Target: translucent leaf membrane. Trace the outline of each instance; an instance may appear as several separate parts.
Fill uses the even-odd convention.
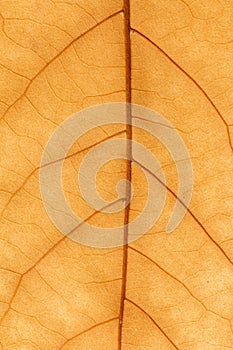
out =
[[[1,177],[0,188],[0,350],[93,350],[152,350],[221,350],[233,348],[232,322],[233,316],[233,285],[232,270],[233,248],[232,124],[232,56],[233,44],[232,17],[233,5],[230,0],[187,1],[131,0],[130,4],[127,0],[62,1],[58,0],[38,2],[0,0],[1,23],[0,40],[0,114],[0,173]],[[102,127],[95,127],[72,145],[64,160],[62,176],[64,193],[70,206],[85,222],[97,227],[117,227],[131,222],[143,211],[149,192],[143,167],[133,160],[134,152],[130,162],[124,159],[110,161],[100,168],[96,178],[96,188],[103,201],[117,200],[116,184],[123,179],[131,182],[133,186],[131,205],[114,214],[95,210],[83,199],[78,183],[79,168],[89,151],[108,140],[131,140],[142,143],[158,160],[165,175],[167,199],[163,210],[155,225],[139,239],[126,245],[113,248],[94,248],[80,244],[64,236],[50,220],[41,197],[39,178],[42,154],[48,140],[60,124],[73,114],[93,105],[113,102],[130,102],[155,110],[169,122],[184,141],[192,162],[194,183],[191,202],[181,223],[172,233],[166,233],[166,227],[177,200],[179,187],[177,168],[169,152],[158,139],[146,131],[128,124],[113,124]],[[142,117],[127,109],[127,118],[132,121]],[[155,174],[149,174],[154,182],[159,181]],[[129,233],[125,230],[125,244]],[[130,154],[130,147],[124,150]]]

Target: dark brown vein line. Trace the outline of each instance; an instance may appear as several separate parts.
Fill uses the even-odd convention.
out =
[[[20,186],[10,197],[2,211],[0,216],[1,218],[4,214],[4,213],[8,206],[16,195],[21,191],[32,176],[39,170],[46,167],[61,161],[63,161],[73,157],[86,151],[108,140],[112,138],[120,135],[124,133],[127,130],[123,130],[121,131],[120,131],[95,143],[71,154],[63,158],[61,158],[43,165],[36,168],[28,175]]]
[[[157,267],[162,271],[168,276],[175,281],[185,289],[191,296],[194,299],[200,304],[201,304],[204,309],[208,311],[212,311],[210,310],[208,310],[204,304],[198,299],[197,298],[183,282],[173,275],[166,270],[161,266],[154,260],[147,255],[142,252],[131,246],[129,246],[129,250],[130,249],[136,253],[140,255]]]
[[[10,109],[19,101],[20,101],[23,96],[25,96],[33,82],[41,73],[45,71],[46,68],[50,65],[58,58],[69,48],[77,41],[93,30],[95,29],[102,24],[107,21],[119,14],[123,12],[120,10],[110,15],[93,26],[74,39],[56,55],[47,63],[41,68],[39,72],[30,79],[30,81],[23,92],[6,110],[0,119],[4,119],[4,118]]]
[[[216,247],[217,249],[221,251],[221,252],[230,263],[231,264],[233,264],[231,260],[225,252],[217,242],[213,238],[204,226],[199,220],[193,213],[186,205],[176,194],[171,188],[170,188],[162,181],[152,172],[149,169],[139,162],[137,160],[133,159],[133,162],[137,164],[141,167],[153,177],[164,187],[171,193],[173,197],[177,199],[177,200],[187,211],[194,220],[201,228],[205,233],[211,241]]]
[[[124,221],[123,262],[122,260],[122,282],[121,291],[120,306],[119,317],[118,340],[118,350],[122,350],[122,331],[124,312],[124,306],[126,295],[127,272],[128,258],[128,227],[130,212],[131,185],[132,171],[132,166],[131,162],[132,156],[132,122],[131,99],[131,51],[130,28],[130,0],[124,0],[124,25],[125,47],[125,67],[126,81],[125,79],[126,87],[126,126],[127,148],[126,153],[127,159],[126,180],[127,178],[126,193],[126,199],[129,203],[127,207],[125,208]]]
[[[58,240],[51,248],[47,250],[47,252],[43,255],[27,270],[23,273],[21,275],[16,286],[14,293],[13,293],[11,298],[8,303],[8,307],[4,313],[0,320],[0,324],[2,324],[8,313],[11,308],[11,307],[19,289],[21,284],[24,277],[25,276],[30,272],[45,258],[52,252],[53,252],[55,248],[59,246],[63,241],[71,236],[73,232],[77,230],[78,228],[82,226],[83,222],[85,223],[91,219],[99,213],[101,213],[106,209],[119,202],[125,201],[125,198],[121,198],[109,204],[100,209],[101,210],[96,211],[87,217],[82,223],[78,225],[73,229],[66,235],[63,235],[61,239]]]
[[[66,341],[65,342],[58,350],[62,350],[64,346],[68,344],[70,342],[82,335],[96,328],[107,324],[118,319],[118,317],[116,317],[111,319],[110,319],[99,323],[94,325],[91,327],[85,330],[74,336]]]
[[[132,30],[151,44],[155,47],[171,62],[186,76],[189,78],[202,93],[206,98],[214,109],[217,114],[223,122],[226,128],[227,132],[228,139],[231,150],[233,151],[233,146],[231,142],[231,139],[229,130],[229,126],[225,120],[222,114],[218,108],[206,92],[196,80],[188,73],[175,61],[161,48],[158,45],[145,35],[136,29],[135,28],[131,28]]]
[[[179,350],[179,349],[175,344],[164,331],[154,319],[142,308],[137,304],[131,300],[127,298],[126,299],[127,301],[133,305],[148,317],[151,321],[160,331],[165,337],[169,342],[171,344],[172,344],[175,349]]]

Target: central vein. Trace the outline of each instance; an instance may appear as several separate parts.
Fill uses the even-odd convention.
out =
[[[125,64],[126,68],[125,72],[126,76],[126,100],[127,104],[126,109],[126,127],[127,147],[126,151],[127,159],[126,180],[127,178],[126,191],[126,199],[129,204],[125,209],[124,220],[123,254],[122,271],[121,301],[120,302],[119,329],[118,338],[118,349],[121,350],[122,346],[122,329],[124,313],[124,305],[126,298],[126,286],[127,274],[128,252],[128,227],[130,211],[131,186],[132,170],[132,161],[131,163],[132,155],[132,121],[131,98],[131,51],[130,28],[130,0],[124,0],[124,25],[125,47]]]

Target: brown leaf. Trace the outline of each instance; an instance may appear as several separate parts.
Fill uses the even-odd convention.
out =
[[[78,349],[147,350],[151,349],[214,350],[233,349],[232,323],[233,313],[232,241],[233,237],[232,134],[233,125],[232,112],[233,39],[232,24],[233,3],[229,0],[187,1],[137,0],[126,1],[110,0],[74,0],[14,1],[0,0],[1,39],[0,68],[1,81],[0,98],[1,158],[0,289],[0,349],[15,350],[65,350]],[[178,181],[176,166],[166,147],[146,131],[128,124],[113,124],[103,127],[95,127],[74,143],[64,161],[62,175],[64,192],[71,207],[85,222],[98,227],[117,227],[133,221],[144,208],[149,191],[145,177],[150,171],[135,161],[113,160],[101,167],[96,178],[96,188],[105,201],[118,201],[115,185],[122,179],[132,180],[134,191],[130,206],[117,213],[109,214],[94,210],[82,197],[77,178],[82,160],[88,152],[107,140],[130,139],[142,143],[159,160],[166,177],[167,200],[161,216],[152,228],[139,239],[121,247],[101,249],[82,245],[64,236],[54,225],[47,214],[41,197],[39,179],[42,153],[49,138],[61,123],[73,114],[93,105],[110,102],[130,102],[150,108],[166,118],[180,135],[188,149],[193,166],[194,182],[192,200],[181,223],[171,234],[166,233],[166,227],[177,199]],[[128,109],[127,118],[141,120]],[[157,174],[151,174],[153,181],[158,182]],[[126,229],[124,237],[127,244],[128,234]]]

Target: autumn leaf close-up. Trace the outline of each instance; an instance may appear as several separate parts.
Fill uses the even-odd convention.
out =
[[[0,0],[0,313],[0,350],[233,350],[233,67],[233,0]]]

